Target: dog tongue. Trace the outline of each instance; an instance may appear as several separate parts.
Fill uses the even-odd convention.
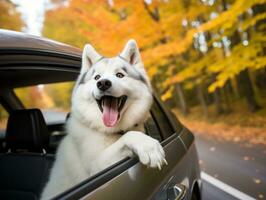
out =
[[[114,127],[116,125],[118,118],[119,114],[118,109],[118,105],[117,99],[108,97],[103,100],[104,101],[103,104],[103,121],[105,125],[105,126],[110,127]]]

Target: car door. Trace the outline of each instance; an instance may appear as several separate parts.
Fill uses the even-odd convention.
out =
[[[184,156],[185,158],[186,149],[179,136],[183,129],[180,124],[177,126],[180,132],[176,133],[167,116],[157,100],[155,98],[155,102],[151,111],[151,117],[145,125],[147,130],[150,135],[160,140],[165,151],[168,164],[163,167],[162,170],[154,169],[149,169],[138,161],[137,158],[128,158],[121,161],[90,178],[55,198],[56,199],[78,199],[80,198],[88,200],[113,199],[119,200],[154,199],[176,199],[177,196],[180,200],[186,198],[185,193],[189,186],[188,167],[183,161]]]

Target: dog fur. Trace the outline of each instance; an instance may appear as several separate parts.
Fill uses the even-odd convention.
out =
[[[82,59],[82,66],[79,77],[73,90],[72,99],[71,115],[66,124],[67,135],[62,141],[56,154],[56,159],[50,175],[49,180],[41,196],[41,199],[49,199],[120,160],[128,156],[138,156],[141,163],[152,168],[160,168],[166,162],[164,151],[159,142],[144,133],[144,123],[147,118],[153,100],[151,86],[142,63],[139,51],[135,40],[129,40],[121,54],[116,57],[110,58],[103,58],[89,43],[84,47]],[[127,100],[123,108],[120,113],[120,118],[114,126],[106,126],[101,118],[103,114],[99,108],[96,99],[100,99],[105,95],[119,97],[123,95],[127,95]],[[107,79],[111,81],[112,85],[109,89],[103,92],[97,86],[97,81]],[[116,73],[122,73],[124,77],[117,77]],[[126,133],[122,135],[117,133],[122,131]],[[95,80],[97,74],[100,80]]]

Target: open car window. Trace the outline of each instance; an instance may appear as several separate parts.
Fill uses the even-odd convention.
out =
[[[151,114],[161,133],[162,140],[164,140],[168,138],[170,136],[175,133],[175,130],[174,130],[172,125],[168,118],[168,117],[163,109],[155,99],[155,101],[152,107]]]
[[[144,126],[145,126],[145,130],[146,134],[147,134],[152,137],[156,139],[161,142],[163,140],[162,135],[162,133],[161,133],[159,128],[155,120],[151,114],[150,114]]]
[[[64,123],[68,114],[70,110],[70,102],[72,90],[74,82],[62,82],[64,83],[42,84],[28,87],[18,88],[14,90],[16,94],[26,109],[33,108],[37,108],[41,109],[45,119],[46,123],[49,124]]]

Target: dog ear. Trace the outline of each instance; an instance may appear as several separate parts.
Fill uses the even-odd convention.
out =
[[[137,44],[135,40],[134,39],[130,39],[125,46],[121,54],[119,55],[128,61],[129,63],[133,65],[138,63],[141,62],[141,58]]]
[[[92,45],[88,44],[87,43],[84,47],[82,57],[82,63],[81,74],[87,72],[90,67],[100,59],[103,57],[96,51]]]

